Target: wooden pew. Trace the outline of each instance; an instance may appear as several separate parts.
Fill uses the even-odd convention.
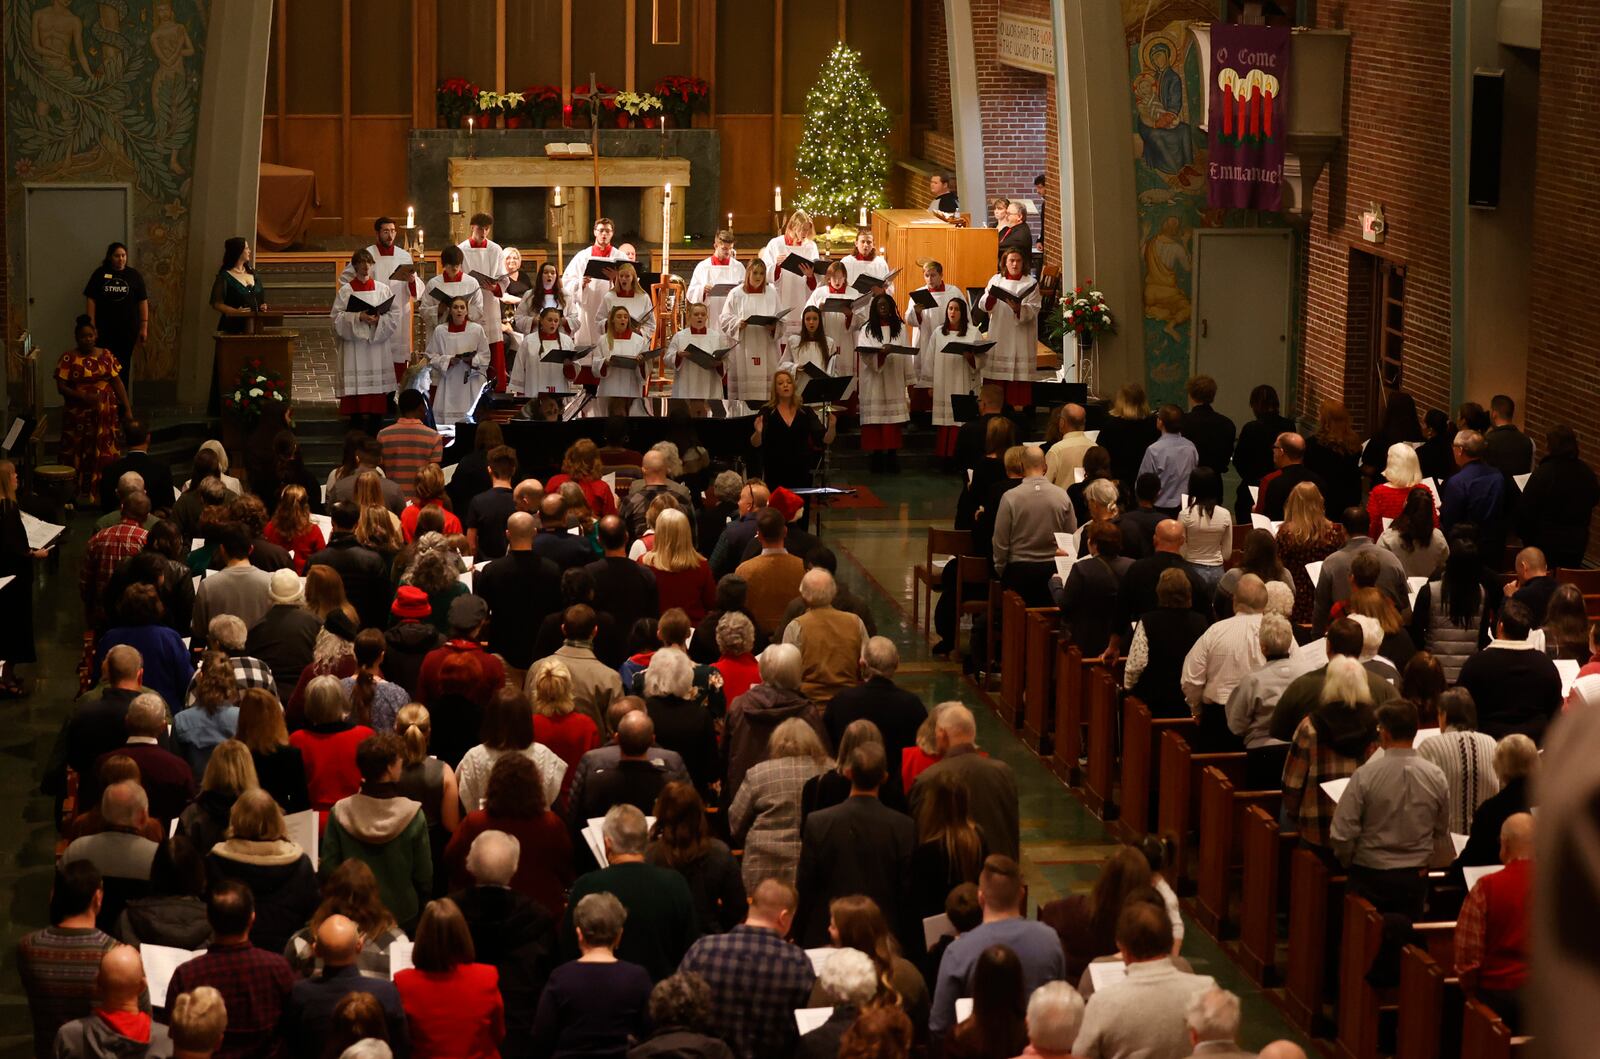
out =
[[[1052,753],[1046,764],[1068,785],[1076,786],[1080,778],[1079,762],[1082,750],[1083,692],[1083,661],[1080,649],[1068,642],[1062,642],[1057,648]]]
[[[1451,975],[1452,968],[1443,965],[1425,950],[1415,945],[1403,947],[1400,963],[1399,1004],[1395,1055],[1407,1059],[1438,1059],[1459,1054],[1463,1000],[1458,980]]]
[[[1222,770],[1212,765],[1201,771],[1199,807],[1200,819],[1196,902],[1193,914],[1203,927],[1220,939],[1232,924],[1230,917],[1235,875],[1243,867],[1242,822],[1245,810],[1256,805],[1275,817],[1282,797],[1281,790],[1239,790]]]
[[[1191,874],[1194,859],[1191,853],[1192,835],[1198,816],[1200,771],[1209,766],[1217,766],[1237,782],[1241,782],[1245,761],[1244,752],[1194,753],[1182,733],[1167,730],[1161,736],[1157,834],[1169,843],[1172,854],[1171,871],[1163,873],[1175,890],[1191,893]]]
[[[1464,1007],[1461,1035],[1461,1059],[1512,1059],[1530,1054],[1531,1037],[1513,1035],[1510,1029],[1487,1005],[1475,1000],[1466,1000]]]
[[[1021,703],[1025,676],[1026,618],[1027,610],[1026,603],[1016,591],[1006,590],[1002,595],[1000,643],[1000,687],[996,700],[999,717],[1009,726],[1015,727],[1021,712]]]
[[[1240,822],[1243,869],[1239,938],[1226,946],[1248,976],[1260,986],[1275,985],[1278,980],[1278,911],[1285,901],[1290,859],[1298,843],[1298,832],[1281,830],[1276,816],[1255,805],[1246,808]]]
[[[1323,1029],[1324,1004],[1328,996],[1328,954],[1339,938],[1345,877],[1334,873],[1316,852],[1303,848],[1296,850],[1291,858],[1288,951],[1288,961],[1283,998],[1286,1012],[1293,1023],[1304,1031],[1313,1032]]]
[[[1117,820],[1109,825],[1112,833],[1122,842],[1133,842],[1154,831],[1157,823],[1156,813],[1157,767],[1162,732],[1171,730],[1183,733],[1197,726],[1191,718],[1154,718],[1147,704],[1137,697],[1129,695],[1123,701],[1123,737],[1118,802],[1120,811]]]
[[[1043,753],[1050,730],[1051,710],[1056,644],[1059,637],[1059,608],[1028,608],[1026,615],[1024,682],[1020,723],[1022,742],[1036,753]]]
[[[1340,988],[1337,1009],[1337,1027],[1336,1054],[1342,1059],[1378,1059],[1381,1023],[1387,1016],[1393,1018],[1400,1004],[1401,993],[1396,988],[1376,989],[1368,982],[1368,971],[1380,948],[1384,923],[1383,916],[1366,900],[1347,893],[1344,899],[1343,924],[1340,954]],[[1453,965],[1454,921],[1413,923],[1412,930],[1419,935],[1425,951],[1436,963]]]
[[[1113,674],[1100,665],[1086,666],[1084,672],[1086,710],[1088,727],[1087,765],[1084,787],[1084,799],[1090,809],[1105,818],[1115,809],[1112,800],[1115,771],[1115,751],[1117,704],[1117,687]]]

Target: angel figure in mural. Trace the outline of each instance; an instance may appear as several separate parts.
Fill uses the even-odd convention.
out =
[[[194,55],[196,51],[185,26],[175,18],[171,0],[156,0],[153,9],[154,26],[148,39],[157,64],[151,83],[151,103],[158,140],[168,142],[174,132],[171,116],[174,109],[186,99],[187,73],[185,59]],[[174,174],[182,175],[184,171],[177,157],[177,147],[174,143],[169,160],[169,166]]]
[[[1187,244],[1188,233],[1183,230],[1179,217],[1169,214],[1143,247],[1145,283],[1144,295],[1145,317],[1164,323],[1165,333],[1175,341],[1182,341],[1177,326],[1188,321],[1191,315],[1191,302],[1187,292],[1187,275],[1192,265]]]
[[[1144,50],[1143,68],[1133,85],[1140,135],[1143,142],[1143,160],[1147,166],[1170,177],[1176,175],[1182,183],[1185,170],[1192,168],[1194,157],[1191,126],[1186,120],[1185,88],[1181,72],[1174,68],[1172,43],[1157,37]]]

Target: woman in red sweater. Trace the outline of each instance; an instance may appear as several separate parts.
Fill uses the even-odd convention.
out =
[[[570,834],[563,821],[547,808],[536,764],[523,754],[504,754],[493,764],[482,809],[469,813],[455,831],[444,851],[444,861],[453,889],[465,888],[474,882],[467,868],[473,841],[485,831],[498,830],[516,837],[522,849],[510,887],[546,907],[557,921],[565,912],[565,892],[575,878],[573,851]]]
[[[319,811],[319,820],[325,822],[327,813],[338,800],[358,793],[361,787],[361,775],[356,763],[356,750],[361,742],[375,733],[369,726],[353,724],[348,718],[349,706],[338,677],[323,675],[315,678],[308,685],[305,697],[305,717],[309,726],[294,732],[289,737],[290,744],[300,750],[304,762],[308,795],[311,806]]]
[[[754,625],[747,616],[737,611],[730,611],[722,615],[716,623],[715,634],[719,656],[713,666],[722,674],[724,700],[730,703],[760,682],[759,664],[754,654],[756,635]]]
[[[264,538],[288,551],[296,572],[304,575],[309,557],[323,549],[326,542],[321,529],[311,521],[308,497],[304,486],[289,484],[282,487],[276,512],[264,529]]]
[[[654,548],[639,558],[640,564],[655,571],[661,615],[675,607],[685,611],[692,623],[698,624],[715,604],[715,582],[707,559],[699,554],[693,547],[688,516],[681,510],[666,508],[658,514],[654,529]]]
[[[407,1017],[412,1059],[499,1059],[498,1047],[505,1035],[505,1008],[499,989],[498,972],[494,966],[475,962],[475,950],[469,928],[457,904],[447,898],[429,902],[421,916],[414,940],[413,967],[396,973],[393,980]]]
[[[460,520],[450,509],[450,501],[446,495],[444,475],[439,465],[430,463],[420,467],[415,476],[415,495],[403,510],[400,520],[405,542],[415,539],[417,520],[422,510],[429,506],[439,508],[444,517],[444,534],[457,536],[463,532]]]
[[[537,663],[528,678],[534,710],[534,730],[536,742],[546,746],[567,764],[557,808],[564,809],[568,790],[576,773],[578,763],[584,754],[600,746],[601,740],[597,726],[591,717],[576,710],[572,690],[572,675],[566,664],[558,658],[547,658]]]
[[[561,472],[546,482],[546,494],[559,491],[561,485],[570,480],[576,482],[583,491],[595,519],[618,513],[617,502],[611,489],[601,476],[603,467],[596,444],[590,439],[580,439],[569,446],[563,457]]]
[[[1390,446],[1387,455],[1387,464],[1382,474],[1385,481],[1374,486],[1368,495],[1369,537],[1376,542],[1384,530],[1383,519],[1396,519],[1403,510],[1407,498],[1414,489],[1428,489],[1422,483],[1420,464],[1414,448],[1409,444],[1401,442]],[[1435,499],[1434,512],[1434,527],[1438,528],[1438,507]]]

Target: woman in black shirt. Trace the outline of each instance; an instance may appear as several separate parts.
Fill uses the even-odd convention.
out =
[[[801,403],[797,386],[791,372],[783,368],[774,374],[770,401],[757,412],[751,444],[761,450],[765,484],[769,487],[808,488],[812,485],[811,472],[822,449],[833,441],[836,427],[831,413],[826,426],[814,411]]]
[[[122,242],[111,242],[102,263],[91,275],[83,291],[86,301],[86,313],[97,329],[101,346],[113,353],[121,367],[121,375],[125,388],[132,382],[131,363],[133,354],[147,342],[149,318],[146,286],[141,274],[129,265],[129,251]]]
[[[1233,462],[1241,477],[1235,510],[1235,525],[1248,525],[1254,504],[1248,488],[1260,485],[1260,480],[1274,469],[1273,450],[1278,435],[1295,430],[1293,421],[1281,414],[1279,396],[1274,387],[1263,383],[1252,390],[1249,401],[1254,418],[1241,427],[1235,447]]]

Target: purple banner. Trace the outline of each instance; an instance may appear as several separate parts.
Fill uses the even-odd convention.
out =
[[[1213,208],[1250,208],[1276,211],[1282,209],[1282,186],[1287,118],[1284,96],[1288,82],[1290,32],[1288,28],[1213,23],[1210,34],[1211,50],[1208,120],[1209,124],[1209,205]]]

